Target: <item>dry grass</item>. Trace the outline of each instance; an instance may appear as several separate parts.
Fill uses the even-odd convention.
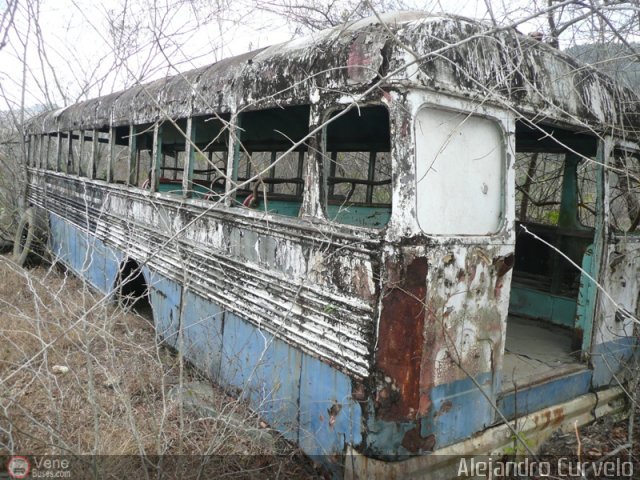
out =
[[[199,380],[198,373],[181,364],[177,355],[158,344],[151,324],[146,319],[106,301],[75,277],[64,273],[61,269],[40,267],[24,270],[12,264],[6,256],[0,256],[0,394],[0,454],[20,453],[32,455],[130,455],[119,461],[131,473],[132,462],[141,466],[140,458],[153,459],[151,471],[157,467],[158,455],[185,455],[186,474],[177,475],[177,466],[163,466],[160,470],[172,469],[174,476],[190,477],[195,464],[206,458],[209,471],[245,478],[308,478],[315,473],[308,461],[282,439],[268,445],[256,438],[253,428],[265,425],[241,403],[217,389],[213,401],[216,410],[242,417],[248,429],[228,425],[222,418],[200,418],[167,396],[168,390],[177,383]],[[109,470],[118,477],[118,462],[111,456]],[[60,367],[68,367],[67,373],[60,373]]]

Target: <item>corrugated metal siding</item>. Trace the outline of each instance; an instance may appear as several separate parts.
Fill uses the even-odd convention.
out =
[[[230,215],[222,209],[206,211],[205,206],[189,208],[189,215],[184,215],[186,208],[171,198],[147,202],[146,194],[111,186],[96,186],[58,174],[48,174],[49,186],[44,199],[44,190],[34,175],[30,191],[30,201],[66,218],[80,229],[93,232],[106,244],[116,248],[169,280],[181,284],[186,270],[190,290],[253,323],[261,328],[346,372],[362,378],[368,374],[370,363],[370,347],[374,332],[375,288],[373,278],[376,259],[374,249],[376,238],[361,237],[356,245],[352,244],[354,238],[337,234],[321,235],[318,226],[304,228],[299,221],[279,222],[275,219]],[[259,243],[269,243],[273,238],[283,240],[273,244],[273,255],[259,256]],[[363,283],[371,289],[367,299],[348,291]],[[197,216],[201,216],[174,238],[172,232],[178,232]],[[302,280],[307,275],[319,281]],[[254,245],[245,245],[248,238]]]

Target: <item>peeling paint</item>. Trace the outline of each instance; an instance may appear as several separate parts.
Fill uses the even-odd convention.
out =
[[[606,76],[576,63],[573,59],[547,46],[509,30],[485,35],[492,27],[458,17],[434,16],[418,13],[384,14],[385,28],[374,18],[329,30],[305,39],[301,39],[223,60],[212,65],[88,101],[36,117],[28,126],[29,133],[51,132],[81,127],[86,128],[154,122],[161,116],[156,101],[162,102],[163,113],[175,118],[209,112],[213,101],[220,113],[237,111],[238,107],[263,108],[271,102],[260,100],[264,91],[270,98],[291,102],[298,98],[309,98],[316,104],[325,90],[346,91],[370,84],[377,76],[384,60],[395,74],[382,82],[390,87],[401,83],[405,86],[425,87],[462,96],[483,88],[491,101],[508,104],[524,113],[558,115],[560,107],[567,122],[577,117],[603,129],[618,124],[621,117],[627,122],[639,122],[640,107],[631,92],[617,86]],[[419,64],[399,43],[391,40],[389,31],[412,51],[424,58]],[[619,105],[625,105],[624,117],[618,110]],[[275,98],[271,92],[284,92]],[[456,48],[443,48],[448,43]]]

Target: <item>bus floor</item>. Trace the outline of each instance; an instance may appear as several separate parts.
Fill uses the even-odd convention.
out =
[[[506,392],[538,383],[586,368],[585,364],[579,362],[579,352],[572,351],[572,342],[570,334],[567,329],[550,324],[520,317],[509,315],[507,325],[507,335],[503,362],[502,391]]]

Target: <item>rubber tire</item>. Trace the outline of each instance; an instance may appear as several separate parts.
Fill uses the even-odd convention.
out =
[[[18,226],[14,240],[13,253],[13,261],[20,266],[24,266],[28,256],[32,251],[32,244],[34,244],[36,236],[36,213],[34,208],[30,207],[22,214]],[[26,228],[26,239],[22,243],[23,233]]]

